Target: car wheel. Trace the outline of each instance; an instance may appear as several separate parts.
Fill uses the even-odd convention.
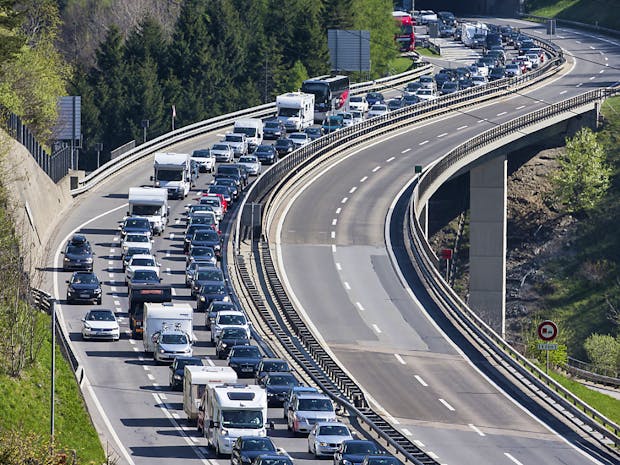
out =
[[[102,304],[102,300],[103,299],[99,298],[97,300],[97,305],[101,305]]]
[[[223,455],[220,450],[218,444],[216,444],[215,448],[215,452],[216,458],[220,459],[224,456]]]
[[[287,422],[287,429],[288,431],[292,431],[293,429],[289,419]]]

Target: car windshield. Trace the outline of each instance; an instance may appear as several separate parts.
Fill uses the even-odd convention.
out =
[[[295,134],[291,134],[290,137],[292,139],[298,139],[305,140],[306,138],[306,134],[301,134],[293,133]]]
[[[227,141],[236,142],[242,142],[243,140],[243,136],[239,135],[227,135],[226,138]]]
[[[134,278],[132,279],[139,280],[159,280],[157,273],[153,270],[136,270],[134,274]]]
[[[350,434],[349,430],[345,426],[341,425],[327,425],[319,427],[318,434],[322,435],[345,436],[349,436]]]
[[[95,274],[76,274],[73,279],[73,283],[76,284],[98,284],[98,280]]]
[[[222,332],[222,338],[246,338],[247,336],[245,329],[236,327],[232,328],[225,328]]]
[[[263,367],[263,371],[268,371],[266,372],[275,371],[289,371],[289,367],[287,362],[285,361],[273,361],[271,362],[264,362]]]
[[[67,253],[70,254],[85,254],[89,253],[89,249],[88,246],[84,245],[69,245],[67,248]]]
[[[223,276],[221,271],[219,269],[216,269],[212,270],[202,271],[198,272],[197,277],[198,280],[207,281],[219,281],[223,280]]]
[[[187,359],[177,359],[176,362],[176,369],[178,370],[182,370],[186,366],[202,366],[203,364],[201,360],[196,358],[189,358]]]
[[[214,255],[213,249],[212,249],[208,247],[193,247],[190,252],[191,257],[192,256],[211,257]]]
[[[194,233],[194,240],[203,241],[219,241],[219,238],[218,233],[212,230],[206,230],[200,229]]]
[[[229,428],[239,428],[258,429],[263,427],[264,423],[263,415],[261,411],[239,410],[224,410],[221,412],[222,418],[222,426]]]
[[[271,148],[270,146],[262,145],[260,146],[258,146],[256,150],[257,153],[269,153],[271,152]]]
[[[257,347],[253,346],[248,346],[246,347],[238,347],[233,349],[231,356],[238,357],[260,357],[260,353]]]
[[[354,442],[356,443],[350,443],[345,445],[344,452],[350,454],[369,454],[377,451],[376,446],[372,443],[368,443],[364,442],[360,443]]]
[[[285,148],[289,146],[293,142],[289,139],[281,139],[277,141],[276,142],[275,146]]]
[[[221,207],[221,201],[220,203],[219,199],[211,198],[203,198],[199,201],[203,204],[214,207],[219,208]]]
[[[243,441],[241,450],[262,451],[270,451],[275,452],[275,447],[272,442],[272,441],[267,438],[248,438]]]
[[[129,242],[136,242],[145,243],[149,242],[150,239],[146,235],[140,234],[128,234],[126,237],[126,241]]]
[[[210,150],[206,149],[204,150],[194,150],[192,153],[192,157],[199,158],[209,158],[210,156]]]
[[[275,129],[279,129],[280,125],[279,122],[275,121],[268,121],[267,123],[266,121],[264,127],[267,128]]]
[[[160,343],[165,344],[188,344],[188,339],[185,334],[165,333],[161,335]]]
[[[267,385],[276,386],[281,386],[283,385],[292,386],[299,385],[297,381],[293,376],[277,375],[273,375],[268,378],[266,382]]]
[[[149,249],[145,248],[135,248],[131,247],[127,250],[126,257],[130,258],[134,255],[144,254],[148,254],[149,253]]]
[[[86,318],[87,321],[115,321],[115,319],[114,315],[111,311],[107,311],[99,310],[97,311],[93,311],[89,312],[87,317]]]
[[[244,315],[240,314],[241,315],[227,314],[220,314],[219,324],[226,325],[244,325],[246,324],[246,320]]]
[[[202,291],[203,293],[214,294],[224,294],[225,290],[223,285],[207,285],[203,286]],[[230,323],[233,324],[235,323]]]
[[[329,399],[300,399],[298,407],[300,411],[333,411],[333,405]]]
[[[350,98],[350,102],[360,103],[363,102],[363,98],[360,96],[353,96],[351,97]]]
[[[209,205],[199,204],[194,204],[196,205],[192,205],[189,210],[188,213],[194,213],[200,211],[210,211],[212,210]]]
[[[239,163],[256,163],[256,158],[252,157],[242,157],[239,159]]]
[[[136,259],[132,259],[131,265],[134,266],[156,266],[154,260],[149,258],[134,258]]]
[[[215,144],[213,147],[214,150],[220,150],[227,151],[229,150],[229,146],[226,144]]]

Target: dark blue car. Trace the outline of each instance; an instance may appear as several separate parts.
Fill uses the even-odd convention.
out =
[[[259,364],[262,358],[262,354],[257,346],[247,345],[243,345],[241,346],[234,346],[231,350],[228,359],[228,365],[236,371],[239,377],[254,377]]]
[[[361,465],[365,457],[369,455],[377,455],[383,453],[375,442],[368,440],[344,440],[334,455],[334,465]]]
[[[100,281],[94,273],[90,272],[74,272],[70,279],[66,281],[68,285],[66,299],[69,304],[77,301],[84,302],[96,302],[97,304],[101,304],[102,292]]]
[[[291,372],[268,372],[265,376],[261,378],[261,384],[266,388],[268,403],[282,405],[287,392],[288,392],[291,387],[299,386],[299,382]]]

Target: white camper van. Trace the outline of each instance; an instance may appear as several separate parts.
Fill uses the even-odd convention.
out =
[[[147,187],[130,187],[128,197],[129,208],[127,215],[136,217],[144,217],[148,219],[154,233],[161,235],[168,221],[169,206],[168,208],[168,193],[167,189]]]
[[[184,369],[183,406],[188,419],[193,422],[197,420],[200,406],[204,392],[208,385],[212,384],[237,383],[237,374],[231,367],[217,366],[194,366],[186,365]]]
[[[287,132],[299,132],[312,125],[314,121],[314,106],[315,96],[311,94],[299,92],[293,92],[276,96],[277,119],[283,122],[286,128]]]
[[[154,187],[159,187],[167,189],[168,194],[168,198],[184,199],[189,193],[193,182],[193,174],[191,164],[191,158],[190,154],[169,153],[156,153],[154,157],[154,176],[151,178],[154,183]]]
[[[263,141],[263,123],[261,119],[255,118],[248,118],[244,119],[238,120],[234,123],[233,133],[242,133],[246,134],[249,152],[253,152]]]

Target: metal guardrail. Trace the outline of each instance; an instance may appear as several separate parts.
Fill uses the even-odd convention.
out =
[[[79,181],[79,187],[70,191],[74,197],[86,192],[101,182],[125,167],[157,151],[179,142],[213,131],[234,125],[234,121],[242,117],[255,118],[262,118],[275,115],[276,109],[275,102],[262,105],[219,116],[183,127],[171,132],[167,133],[147,142],[112,159]],[[380,90],[408,82],[423,74],[427,74],[432,67],[430,66],[421,67],[393,76],[373,81],[351,85],[351,89],[354,94],[366,92],[370,90]]]
[[[518,13],[518,16],[525,19],[530,19],[536,22],[541,22],[543,23],[553,19],[556,23],[565,26],[570,26],[582,29],[584,29],[618,37],[620,37],[620,31],[613,29],[605,27],[600,26],[597,24],[591,24],[585,23],[559,18],[551,18],[538,16],[525,13]]]
[[[498,361],[508,366],[543,393],[542,398],[551,405],[555,404],[565,410],[563,415],[579,428],[590,434],[596,433],[620,448],[620,426],[615,423],[588,405],[551,378],[512,347],[475,314],[458,296],[445,281],[436,266],[437,260],[423,232],[418,220],[426,200],[438,186],[443,172],[463,159],[466,155],[540,121],[602,99],[620,93],[620,88],[614,89],[598,89],[549,106],[493,128],[455,148],[437,163],[433,165],[417,180],[410,204],[408,218],[408,252],[412,261],[420,271],[420,275],[426,284],[430,293],[442,308],[459,321],[463,328],[489,348],[492,356]]]

